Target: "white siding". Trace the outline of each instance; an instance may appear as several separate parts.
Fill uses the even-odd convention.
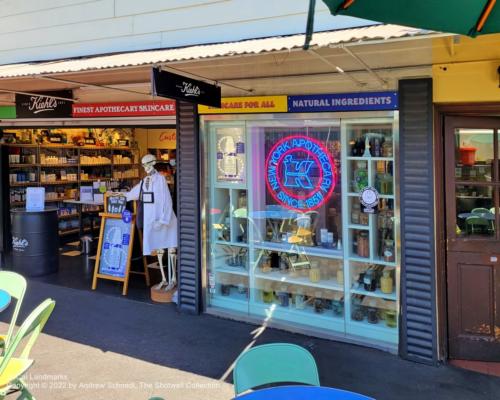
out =
[[[0,0],[0,64],[51,59],[125,51],[182,46],[304,32],[309,0]],[[332,17],[322,1],[318,0],[315,30],[338,29],[366,24],[365,21],[344,17]]]

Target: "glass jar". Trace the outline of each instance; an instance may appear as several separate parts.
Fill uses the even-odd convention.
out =
[[[238,208],[241,209],[246,209],[247,207],[247,196],[246,191],[242,191],[241,193],[240,191],[240,195],[238,199]]]
[[[279,271],[284,274],[289,272],[290,262],[288,256],[289,255],[283,254],[280,255],[279,267]]]
[[[397,312],[394,310],[386,310],[385,312],[385,316],[386,326],[393,328],[396,328],[397,326]]]
[[[363,280],[363,284],[364,290],[368,291],[373,292],[376,290],[377,284],[375,276],[375,271],[370,269],[364,273]]]
[[[344,285],[344,272],[342,267],[338,267],[340,268],[337,270],[336,276],[337,284],[342,285]]]
[[[365,226],[369,224],[369,214],[362,212],[360,212],[359,219],[359,224],[361,225],[365,225]]]
[[[331,275],[331,271],[330,269],[328,260],[322,259],[321,260],[319,263],[320,273],[320,278],[324,280],[329,280]]]
[[[369,241],[368,232],[359,232],[357,236],[357,253],[359,257],[368,258],[369,258]]]
[[[315,296],[313,304],[314,312],[319,313],[323,313],[324,311],[324,304],[321,291],[317,291],[316,293],[315,291]]]
[[[378,176],[379,186],[379,190],[381,194],[388,195],[392,195],[393,193],[393,177],[389,173],[385,173]]]
[[[393,144],[392,137],[388,136],[390,137],[386,137],[386,138],[382,145],[382,156],[385,157],[393,157]]]
[[[247,288],[245,284],[240,282],[237,287],[238,293],[246,295],[248,292]]]
[[[264,254],[264,255],[261,256],[260,266],[263,273],[269,273],[271,270],[271,260],[269,255]]]
[[[353,306],[351,314],[351,318],[355,321],[363,321],[364,319],[365,314],[361,305],[354,305],[353,303]]]
[[[378,314],[378,310],[376,307],[376,302],[375,300],[371,300],[367,311],[367,319],[369,323],[373,324],[377,324],[379,321]]]
[[[280,291],[277,292],[277,296],[279,301],[279,305],[282,307],[289,307],[289,295],[287,286],[283,285],[282,287],[281,285]]]
[[[309,279],[312,283],[316,283],[320,281],[321,279],[321,274],[318,262],[316,261],[311,261],[310,264],[309,275]]]
[[[301,310],[305,309],[306,305],[306,298],[302,290],[303,289],[297,289],[297,291],[294,297],[295,305],[296,309]]]
[[[271,285],[268,283],[267,283],[263,286],[262,295],[263,303],[270,304],[274,302],[274,294]]]
[[[333,300],[332,303],[332,307],[333,313],[334,315],[339,317],[343,316],[344,310],[343,300]]]
[[[384,242],[383,253],[383,258],[385,262],[393,262],[395,261],[394,242],[394,241],[390,239],[386,239]]]
[[[351,223],[354,224],[359,224],[360,222],[360,206],[359,202],[355,201],[352,205],[351,212]]]
[[[390,271],[386,270],[384,270],[383,275],[380,280],[380,286],[382,293],[389,294],[393,293],[393,279],[392,279]]]
[[[225,277],[224,277],[222,278],[221,279],[220,288],[222,297],[223,296],[230,296],[231,288],[231,286],[229,282],[229,279]]]

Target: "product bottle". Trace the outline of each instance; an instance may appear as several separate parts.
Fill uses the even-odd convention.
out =
[[[311,266],[309,272],[309,278],[311,282],[316,283],[320,281],[321,279],[321,277],[319,265],[317,261],[311,261],[310,264]]]
[[[354,172],[354,177],[353,188],[354,192],[359,192],[363,189],[368,186],[368,175],[367,166],[366,162],[362,161],[358,161],[356,164],[356,169]]]
[[[366,291],[370,291],[372,292],[376,290],[376,284],[375,275],[373,270],[367,270],[364,275],[363,280],[363,284],[364,288]]]
[[[337,284],[342,285],[344,285],[344,272],[341,266],[337,271],[336,276]]]
[[[390,239],[386,239],[384,243],[383,257],[384,261],[389,262],[394,262],[395,258],[394,253],[394,241]]]
[[[383,293],[387,294],[391,294],[393,291],[393,280],[391,276],[390,271],[386,270],[384,270],[383,275],[380,280],[381,290]]]

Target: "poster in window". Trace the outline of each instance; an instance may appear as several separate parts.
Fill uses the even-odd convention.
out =
[[[244,132],[243,128],[219,128],[216,134],[216,166],[217,182],[224,182],[229,183],[244,184],[246,179],[246,146]]]

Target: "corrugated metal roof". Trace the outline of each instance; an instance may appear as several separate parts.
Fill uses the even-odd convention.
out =
[[[0,66],[0,78],[12,78],[26,76],[108,69],[112,68],[147,65],[177,61],[183,61],[214,58],[225,56],[252,54],[298,49],[304,45],[304,34],[275,37],[206,45],[200,45],[178,48],[132,52],[83,58],[52,61],[48,62],[15,64]],[[395,25],[374,25],[365,27],[314,33],[311,43],[311,47],[324,47],[337,44],[389,39],[425,35],[431,31]]]

